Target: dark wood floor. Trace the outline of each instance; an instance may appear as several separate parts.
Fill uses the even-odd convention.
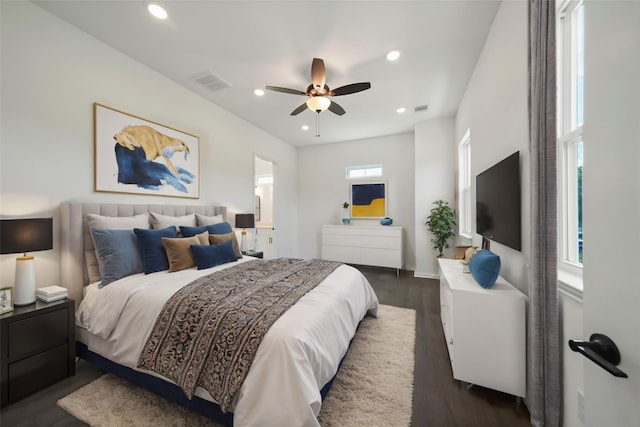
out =
[[[477,386],[469,386],[453,379],[439,315],[439,283],[435,280],[413,278],[413,271],[405,271],[397,278],[394,270],[360,267],[375,290],[380,302],[384,304],[416,309],[416,335],[414,389],[412,427],[459,427],[474,426],[509,427],[530,426],[529,414],[524,404],[513,396]],[[0,414],[0,425],[5,427],[85,426],[57,406],[55,401],[100,376],[104,373],[81,360],[77,366],[77,375],[3,409]]]
[[[511,427],[530,426],[529,413],[521,399],[510,395],[478,386],[471,386],[453,379],[449,358],[440,318],[439,280],[414,278],[413,271],[403,271],[398,279],[394,270],[359,267],[375,290],[381,304],[416,309],[416,334],[414,388],[412,422],[412,427],[485,427]]]

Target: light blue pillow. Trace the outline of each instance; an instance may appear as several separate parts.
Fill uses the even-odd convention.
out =
[[[179,227],[183,237],[191,237],[206,231],[213,235],[226,234],[232,232],[232,226],[227,222],[218,223],[204,226],[198,226],[194,227],[190,226],[181,226]]]
[[[134,232],[136,236],[144,273],[148,274],[169,269],[169,264],[166,252],[162,241],[162,237],[177,238],[176,228],[173,225],[168,227],[160,229],[144,229],[134,228]]]
[[[496,281],[499,275],[501,267],[501,261],[499,256],[488,250],[481,250],[472,257],[469,263],[469,268],[472,275],[481,287],[487,289],[492,287]]]
[[[190,247],[198,270],[209,268],[229,262],[237,261],[237,257],[233,248],[232,241],[228,240],[222,243],[214,245],[191,245]]]
[[[91,229],[97,256],[101,277],[101,283],[98,287],[103,287],[121,278],[134,274],[143,272],[143,267],[138,248],[136,237],[133,230],[101,229]]]

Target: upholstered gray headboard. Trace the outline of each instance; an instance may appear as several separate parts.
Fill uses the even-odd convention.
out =
[[[69,297],[75,300],[77,308],[83,297],[83,288],[88,282],[88,274],[84,258],[84,251],[94,249],[87,222],[85,218],[86,214],[97,214],[107,216],[122,217],[131,216],[148,212],[152,212],[170,216],[181,216],[193,213],[209,216],[220,215],[227,221],[227,207],[201,205],[123,204],[82,203],[78,202],[62,202],[61,207],[61,285],[69,289]]]

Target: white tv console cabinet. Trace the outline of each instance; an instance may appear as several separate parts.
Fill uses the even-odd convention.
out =
[[[403,268],[403,249],[402,227],[398,226],[367,226],[345,225],[322,225],[322,259],[336,261],[353,264],[395,268],[399,275],[399,269]]]
[[[440,277],[441,318],[454,378],[458,380],[494,389],[522,397],[526,397],[526,329],[525,308],[527,297],[500,276],[490,289],[484,289],[476,282],[471,274],[462,272],[462,264],[456,260],[439,258]]]

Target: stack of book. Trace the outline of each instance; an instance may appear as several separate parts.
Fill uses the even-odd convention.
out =
[[[37,298],[42,301],[49,303],[50,302],[59,300],[67,298],[68,294],[68,289],[58,286],[50,286],[37,289],[36,294]]]

